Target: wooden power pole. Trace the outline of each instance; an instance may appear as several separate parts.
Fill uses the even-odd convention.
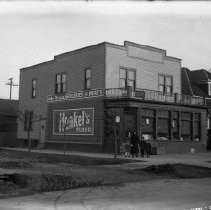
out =
[[[9,81],[11,81],[5,84],[10,86],[10,99],[11,101],[12,91],[12,87],[14,86],[18,86],[18,84],[14,84],[13,82],[13,78],[9,78]]]

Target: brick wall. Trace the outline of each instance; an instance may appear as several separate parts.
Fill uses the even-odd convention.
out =
[[[71,142],[77,144],[77,143],[92,144],[102,144],[103,140],[102,134],[103,128],[103,109],[104,111],[103,105],[102,98],[91,98],[89,99],[80,99],[72,101],[57,102],[51,103],[48,104],[48,119],[47,124],[48,122],[47,133],[47,140],[48,142],[52,142],[63,143],[64,137],[63,135],[54,135],[53,132],[53,111],[56,110],[79,109],[88,108],[93,108],[94,110],[94,134],[92,135],[67,135],[66,138],[67,142]]]
[[[92,68],[92,79],[91,88],[104,88],[104,65],[105,67],[104,59],[105,49],[104,44],[98,44],[100,45],[93,46],[56,56],[54,60],[40,64],[20,70],[20,96],[19,110],[24,112],[24,109],[33,110],[37,119],[42,115],[42,117],[47,117],[47,105],[46,101],[47,95],[55,94],[55,75],[59,73],[67,72],[67,91],[72,92],[70,91],[83,90],[84,88],[84,76],[85,68]],[[33,125],[33,130],[31,133],[31,139],[39,139],[39,128],[40,124],[38,122]],[[32,84],[32,79],[37,79],[37,97],[33,99],[31,98]],[[20,121],[18,124],[18,138],[22,139],[26,139],[26,133],[23,129],[23,125]]]
[[[181,60],[165,56],[164,50],[155,50],[155,53],[149,46],[148,52],[149,52],[146,56],[146,48],[144,51],[143,57],[141,57],[141,53],[129,52],[127,47],[115,47],[117,46],[107,44],[106,47],[106,88],[119,88],[119,68],[122,67],[131,68],[136,70],[136,87],[145,89],[158,90],[158,75],[159,73],[173,76],[173,92],[181,93]],[[149,54],[152,56],[150,61],[148,60]],[[137,45],[136,48],[140,49],[140,45]],[[136,57],[132,57],[131,54],[133,55],[136,53]],[[162,58],[162,61],[160,62],[159,58]]]

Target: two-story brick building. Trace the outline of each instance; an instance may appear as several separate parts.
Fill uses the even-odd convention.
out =
[[[109,43],[102,43],[55,56],[53,60],[33,66],[21,69],[20,74],[20,111],[30,110],[38,121],[33,126],[31,136],[34,140],[42,143],[49,147],[63,148],[65,127],[65,139],[69,149],[73,150],[105,152],[112,152],[114,147],[114,134],[115,132],[119,150],[127,139],[130,131],[137,130],[139,135],[150,141],[155,148],[160,148],[167,153],[180,152],[190,152],[191,147],[198,151],[206,149],[206,133],[204,127],[206,120],[206,111],[203,98],[181,95],[181,59],[167,56],[165,50],[129,42],[126,41],[123,46]],[[26,134],[22,124],[18,124],[18,139],[26,139]],[[114,119],[118,119],[117,124]]]

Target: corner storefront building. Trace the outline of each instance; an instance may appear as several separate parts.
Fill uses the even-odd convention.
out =
[[[31,136],[36,145],[49,148],[62,148],[65,141],[68,150],[96,152],[113,152],[115,138],[117,142],[118,152],[121,152],[125,142],[129,137],[129,133],[136,130],[140,136],[151,143],[156,153],[180,153],[189,152],[193,148],[196,152],[205,150],[207,141],[206,130],[206,117],[205,100],[201,97],[195,97],[181,94],[181,60],[174,57],[167,56],[165,50],[126,41],[123,46],[105,42],[55,56],[54,60],[29,67],[20,70],[20,97],[19,108],[20,112],[30,111],[33,115],[34,121]],[[23,124],[18,123],[18,138],[20,142],[27,139]]]

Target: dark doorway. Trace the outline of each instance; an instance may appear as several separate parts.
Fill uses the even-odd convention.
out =
[[[132,132],[132,131],[136,131],[137,129],[137,108],[124,108],[124,113],[123,130],[123,143],[127,141],[129,138],[129,134],[133,133]]]

